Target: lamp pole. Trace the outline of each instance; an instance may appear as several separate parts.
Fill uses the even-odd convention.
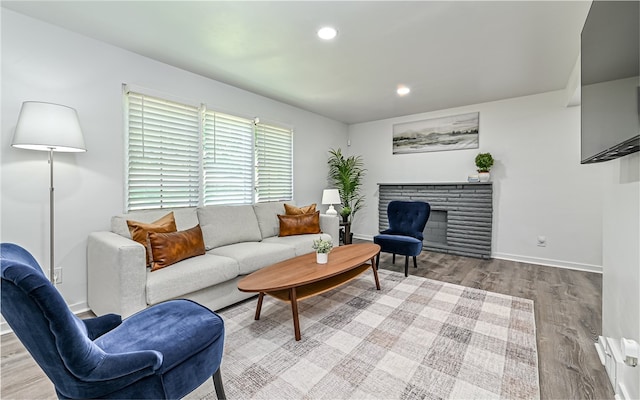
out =
[[[54,236],[55,232],[54,225],[54,169],[53,163],[54,159],[54,148],[49,147],[50,180],[50,279],[51,283],[55,285],[56,281],[55,276],[55,267],[54,244],[55,243]]]

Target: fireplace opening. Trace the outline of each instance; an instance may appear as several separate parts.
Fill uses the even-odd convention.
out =
[[[432,208],[429,219],[424,230],[425,242],[434,244],[436,243],[444,245],[447,245],[447,210],[433,210]]]

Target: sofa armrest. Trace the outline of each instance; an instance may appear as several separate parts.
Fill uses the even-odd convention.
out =
[[[87,251],[88,275],[88,305],[97,316],[112,313],[119,314],[124,318],[147,307],[146,300],[146,277],[147,273],[145,248],[141,244],[112,232],[103,231],[91,233],[88,238]]]
[[[320,214],[320,227],[322,232],[330,235],[332,239],[333,245],[335,247],[339,246],[339,219],[337,215]]]

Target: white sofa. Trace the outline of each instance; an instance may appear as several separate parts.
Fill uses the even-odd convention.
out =
[[[246,275],[271,264],[313,251],[312,240],[322,237],[333,241],[334,246],[338,246],[339,222],[338,217],[320,214],[320,227],[323,233],[280,237],[278,214],[284,214],[284,201],[237,206],[209,206],[198,208],[167,209],[135,212],[112,217],[111,231],[94,232],[89,235],[87,252],[88,262],[88,305],[96,315],[115,313],[126,317],[153,304],[176,298],[187,298],[202,304],[213,310],[217,310],[247,298],[256,294],[240,292],[237,288],[237,281]],[[200,224],[207,254],[187,259],[161,269],[153,271],[146,267],[146,255],[144,246],[132,240],[126,221],[131,220],[148,223],[155,221],[173,210],[178,232]]]

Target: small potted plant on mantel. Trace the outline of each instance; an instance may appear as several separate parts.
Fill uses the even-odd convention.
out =
[[[476,156],[475,161],[477,167],[479,182],[488,182],[490,179],[490,170],[494,163],[494,159],[490,153],[480,153]]]
[[[312,247],[316,252],[316,262],[319,264],[326,264],[328,261],[328,254],[331,250],[333,246],[332,241],[320,238],[313,241]]]

